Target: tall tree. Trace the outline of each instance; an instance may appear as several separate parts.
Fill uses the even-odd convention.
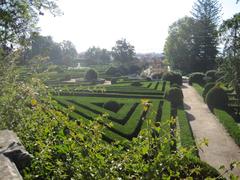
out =
[[[196,0],[196,1],[193,6],[192,13],[193,17],[196,21],[196,27],[197,25],[195,37],[196,46],[197,44],[196,50],[198,50],[197,55],[199,59],[199,64],[201,71],[205,71],[211,69],[215,66],[215,59],[218,52],[217,48],[218,42],[218,36],[217,29],[219,22],[221,9],[221,5],[219,4],[218,0]]]
[[[169,34],[165,43],[164,50],[165,55],[166,57],[169,61],[172,68],[176,70],[180,70],[184,73],[190,73],[196,71],[198,71],[198,65],[196,57],[194,53],[195,53],[195,39],[194,41],[195,33],[195,22],[193,18],[189,17],[184,17],[173,23],[169,28]]]
[[[116,45],[112,48],[112,54],[114,58],[114,60],[122,64],[128,63],[131,62],[136,59],[135,55],[136,55],[134,46],[130,44],[130,43],[125,40],[127,39],[123,39],[116,41]]]

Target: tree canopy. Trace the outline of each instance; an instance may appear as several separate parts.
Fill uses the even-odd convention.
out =
[[[111,58],[111,56],[110,52],[105,49],[102,49],[98,47],[92,46],[94,47],[91,47],[86,51],[84,55],[87,60],[87,61],[89,65],[96,64],[106,64],[110,62]]]
[[[16,0],[4,0],[0,2],[0,45],[3,47],[7,47],[12,46],[13,43],[21,43],[21,44],[29,37],[31,32],[37,30],[36,27],[36,23],[37,25],[39,15],[43,15],[43,11],[46,10],[50,10],[51,13],[55,15],[60,13],[56,3],[56,0],[20,0],[22,1]]]

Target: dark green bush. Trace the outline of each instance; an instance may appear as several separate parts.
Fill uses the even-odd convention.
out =
[[[166,81],[170,81],[171,84],[175,84],[174,83],[179,85],[180,87],[182,84],[182,78],[181,74],[173,72],[167,72],[163,74],[162,79]]]
[[[217,86],[214,87],[207,93],[206,98],[206,102],[210,110],[212,111],[215,109],[213,108],[223,109],[223,110],[227,109],[228,105],[228,97],[226,92],[221,88]]]
[[[85,75],[85,80],[90,81],[96,81],[98,79],[98,75],[96,71],[93,69],[91,69],[87,71]]]
[[[109,101],[105,103],[104,103],[103,107],[108,110],[115,112],[117,112],[119,110],[120,106],[120,104],[118,102],[114,101]]]
[[[132,81],[131,86],[141,86],[143,85],[139,82],[133,82]]]
[[[215,83],[207,83],[204,87],[204,89],[202,95],[205,101],[206,96],[210,89],[212,89],[215,85]]]
[[[182,105],[183,103],[183,95],[182,90],[176,87],[172,87],[166,94],[166,99],[170,101],[174,107],[178,107]]]
[[[192,73],[189,78],[189,85],[193,85],[191,84],[196,83],[200,85],[204,85],[205,83],[205,79],[204,81],[205,75],[206,74],[199,72],[194,72],[196,73]]]

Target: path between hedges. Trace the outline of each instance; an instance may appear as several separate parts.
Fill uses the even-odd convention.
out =
[[[222,165],[228,168],[232,161],[240,161],[240,148],[236,145],[234,141],[228,134],[222,125],[214,115],[210,111],[205,103],[204,103],[202,98],[192,86],[190,86],[186,83],[184,83],[184,87],[182,88],[184,96],[184,100],[185,108],[193,133],[195,139],[197,143],[204,138],[208,138],[208,146],[205,146],[199,149],[199,155],[201,159],[217,169]],[[235,169],[232,173],[236,175],[240,176],[240,170]]]

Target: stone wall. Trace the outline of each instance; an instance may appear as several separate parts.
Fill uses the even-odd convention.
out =
[[[31,159],[31,155],[28,153],[20,142],[19,138],[17,136],[13,131],[5,130],[1,130],[0,133],[0,180],[22,180],[21,174],[18,172],[21,171],[25,167],[30,164]]]

